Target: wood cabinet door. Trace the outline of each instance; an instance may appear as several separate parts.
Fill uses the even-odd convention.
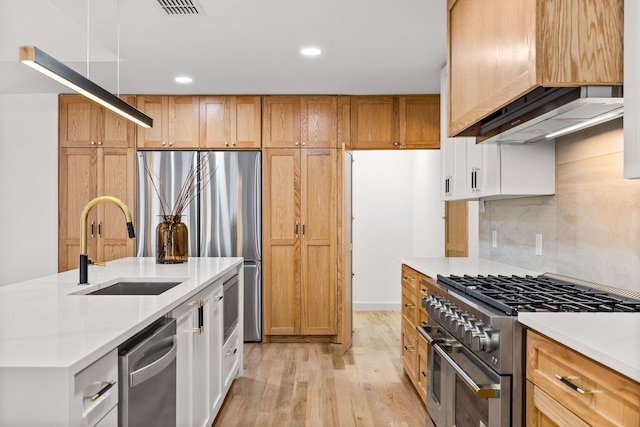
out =
[[[98,107],[98,138],[97,145],[104,147],[125,147],[135,148],[135,124],[122,116],[104,107]],[[123,100],[131,105],[135,105],[135,96],[121,96]]]
[[[198,96],[168,96],[168,122],[169,148],[182,148],[197,149],[199,146],[199,134],[200,124],[199,113],[200,109]]]
[[[127,206],[135,219],[136,200],[135,195],[135,150],[131,148],[104,148],[98,150],[97,173],[97,191],[99,196],[113,196],[122,200]],[[97,211],[97,261],[108,261],[125,257],[135,256],[135,239],[128,238],[126,220],[121,210],[115,205],[111,203],[102,203],[95,207]]]
[[[399,107],[397,97],[389,96],[354,96],[351,101],[352,144],[354,149],[390,149],[399,147],[398,121]]]
[[[292,335],[300,333],[300,236],[302,225],[300,221],[300,149],[269,149],[264,151],[263,167],[263,247],[264,331],[264,335]]]
[[[351,149],[351,96],[338,96],[338,148]]]
[[[301,333],[305,335],[335,335],[337,331],[337,314],[336,310],[337,288],[337,261],[336,256],[337,234],[337,207],[336,203],[337,193],[337,149],[309,149],[302,151],[302,175],[301,196],[302,226],[301,235],[302,277],[301,302],[300,306],[302,319]]]
[[[168,129],[167,125],[168,117],[168,98],[165,96],[138,96],[136,100],[137,108],[153,119],[153,128],[145,128],[141,126],[137,126],[137,148],[168,148]]]
[[[300,146],[300,97],[296,96],[268,96],[263,98],[263,127],[262,140],[264,148],[291,148]]]
[[[80,234],[81,214],[84,207],[89,201],[96,197],[97,161],[97,150],[85,148],[70,148],[62,147],[59,153],[59,207],[58,230],[59,236],[58,253],[58,268],[60,272],[78,268],[78,264],[80,248]],[[90,257],[95,259],[96,255],[97,226],[96,213],[91,211],[88,223],[88,252]]]
[[[98,122],[97,117],[99,106],[93,101],[81,95],[60,95],[59,100],[59,147],[84,147],[86,148],[97,145]]]
[[[207,96],[200,99],[200,148],[228,148],[231,144],[230,138],[229,119],[230,109],[228,96]]]
[[[231,143],[231,147],[241,149],[257,149],[261,148],[261,96],[232,96],[230,99],[230,126],[229,124]]]
[[[464,257],[468,256],[468,202],[464,201],[445,201],[445,257]]]
[[[301,122],[301,144],[303,148],[337,148],[338,141],[337,136],[338,127],[337,106],[337,97],[333,96],[302,96],[300,100]]]
[[[418,96],[402,96],[399,100],[399,131],[400,135],[399,140],[402,148],[415,149],[440,149],[440,95],[420,95]]]

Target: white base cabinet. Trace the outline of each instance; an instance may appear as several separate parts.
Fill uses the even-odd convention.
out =
[[[241,374],[238,367],[242,351],[241,344],[243,339],[239,331],[242,326],[241,321],[225,345],[223,341],[223,331],[224,307],[223,284],[236,273],[218,280],[172,311],[172,317],[176,318],[178,346],[177,361],[177,427],[210,426],[213,422],[234,379]],[[234,357],[232,366],[228,366],[230,350]],[[242,296],[238,303],[242,306]]]

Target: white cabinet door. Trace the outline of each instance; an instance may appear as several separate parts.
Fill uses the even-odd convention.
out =
[[[637,24],[640,20],[640,7],[637,0],[625,0],[624,5],[624,111],[624,178],[640,178],[640,132],[638,124],[639,112],[640,82],[638,76],[640,72],[640,55],[638,51],[640,47],[640,29]]]
[[[190,301],[173,310],[173,317],[176,318],[177,328],[177,354],[176,358],[177,366],[176,378],[177,386],[177,400],[176,404],[177,424],[178,427],[194,425],[193,420],[194,415],[192,410],[193,394],[193,384],[194,368],[193,363],[194,333],[194,327],[197,323],[196,320],[197,312],[194,306],[196,302]]]
[[[216,413],[222,404],[223,398],[222,369],[223,335],[223,291],[222,287],[218,287],[211,296],[209,331],[210,359],[209,367],[210,405],[212,413]]]

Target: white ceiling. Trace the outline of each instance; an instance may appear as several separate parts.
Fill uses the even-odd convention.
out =
[[[193,16],[169,16],[161,10],[157,0],[0,0],[0,93],[60,93],[68,90],[18,62],[18,46],[34,45],[84,75],[89,63],[89,78],[113,93],[276,94],[371,94],[438,93],[440,68],[444,65],[446,52],[446,0],[197,0],[204,14]],[[308,45],[320,47],[323,53],[317,57],[301,57],[299,50]],[[194,81],[188,86],[173,82],[178,74],[190,75]],[[118,44],[121,58],[118,72]]]

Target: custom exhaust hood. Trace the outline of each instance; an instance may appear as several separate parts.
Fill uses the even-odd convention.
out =
[[[584,86],[580,87],[540,87],[499,110],[465,131],[461,135],[476,136],[478,142],[523,143],[535,142],[569,133],[622,116],[624,109],[623,90],[622,86]]]

